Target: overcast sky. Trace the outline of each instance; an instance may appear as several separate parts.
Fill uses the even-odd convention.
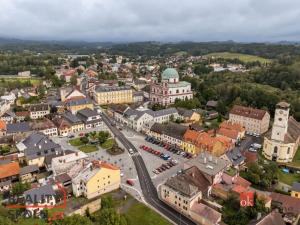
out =
[[[283,40],[300,41],[300,0],[0,0],[0,36],[28,39],[71,40],[102,41],[219,41],[227,40],[244,41],[279,41]]]

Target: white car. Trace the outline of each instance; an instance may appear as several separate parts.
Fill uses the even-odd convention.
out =
[[[251,147],[249,149],[250,152],[257,152],[257,150]]]
[[[128,149],[128,151],[131,155],[132,154],[134,153],[132,149],[130,149],[132,148]]]

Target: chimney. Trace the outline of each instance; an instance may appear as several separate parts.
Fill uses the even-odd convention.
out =
[[[40,148],[38,149],[41,149],[41,145],[37,146]]]
[[[204,164],[206,164],[207,160],[206,156],[205,158],[204,156]]]

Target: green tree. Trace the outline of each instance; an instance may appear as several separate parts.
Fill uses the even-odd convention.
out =
[[[77,85],[77,76],[75,73],[70,79],[70,83],[75,86]]]
[[[89,139],[85,136],[83,137],[81,137],[80,140],[84,145],[85,143],[85,145],[89,143]]]
[[[16,196],[19,195],[23,194],[24,192],[30,188],[30,184],[28,183],[27,183],[18,182],[14,184],[12,188],[12,194]]]
[[[100,131],[98,134],[98,140],[100,144],[103,144],[109,137],[109,133],[105,131]]]

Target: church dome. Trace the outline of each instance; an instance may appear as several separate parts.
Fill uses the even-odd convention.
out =
[[[179,79],[179,75],[177,71],[175,70],[177,69],[172,68],[168,68],[164,70],[162,74],[162,80],[177,79]]]

